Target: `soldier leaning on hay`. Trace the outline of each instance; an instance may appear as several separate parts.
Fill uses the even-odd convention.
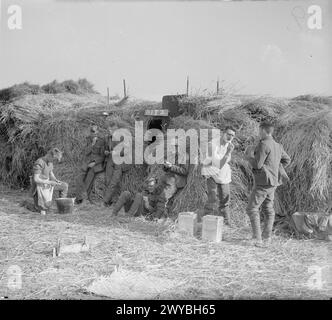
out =
[[[275,218],[274,203],[274,196],[276,188],[281,185],[283,180],[288,178],[283,168],[290,164],[291,160],[287,153],[284,150],[281,144],[275,142],[272,136],[274,128],[272,124],[267,122],[260,123],[260,141],[256,147],[253,154],[250,155],[250,149],[247,149],[246,153],[246,157],[252,167],[254,178],[254,186],[250,196],[248,205],[246,210],[251,222],[253,236],[253,240],[258,247],[263,245],[262,237],[268,244],[272,235],[272,230]],[[263,233],[262,235],[261,231],[259,209],[261,206],[265,215],[265,223]]]
[[[60,162],[62,158],[62,153],[58,148],[53,148],[44,156],[35,161],[33,168],[33,176],[30,177],[31,187],[32,197],[33,195],[35,209],[44,215],[49,208],[52,200],[53,191],[59,191],[59,197],[66,197],[68,190],[68,184],[57,179],[53,172],[53,162]]]
[[[106,186],[103,199],[105,206],[110,206],[114,199],[116,193],[122,180],[123,172],[129,169],[129,166],[125,164],[118,164],[114,163],[113,158],[113,153],[112,155],[113,150],[120,141],[113,141],[112,136],[115,131],[121,127],[115,122],[111,122],[108,127],[108,134],[105,140],[105,153],[106,157],[105,162],[106,160],[105,175],[105,186]],[[120,152],[120,156],[124,156],[124,151]]]
[[[152,218],[158,215],[158,211],[163,212],[165,202],[163,198],[163,189],[161,185],[157,185],[157,181],[156,178],[149,178],[146,182],[146,186],[145,190],[141,193],[136,193],[134,197],[132,197],[131,192],[127,191],[122,192],[118,200],[115,204],[113,208],[112,214],[117,215],[120,210],[124,207],[125,211],[128,216],[138,216],[142,215],[147,216]]]
[[[84,154],[85,156],[84,163],[80,169],[80,172],[78,178],[78,187],[76,193],[76,203],[80,205],[83,201],[83,196],[84,192],[87,192],[88,201],[92,202],[91,195],[93,184],[96,175],[104,170],[105,150],[105,142],[104,138],[100,137],[99,134],[98,127],[95,125],[90,128],[90,135],[87,137],[85,150]]]
[[[221,138],[221,143],[218,141],[213,141],[209,143],[208,148],[211,149],[210,156],[206,157],[203,162],[202,175],[206,177],[207,194],[208,198],[204,208],[204,215],[211,214],[219,215],[223,216],[227,225],[231,227],[230,214],[230,207],[229,209],[230,198],[231,169],[229,165],[231,158],[231,154],[234,148],[232,141],[235,135],[236,131],[233,127],[229,126],[225,128],[224,133]],[[219,201],[219,207],[217,211],[217,201]]]

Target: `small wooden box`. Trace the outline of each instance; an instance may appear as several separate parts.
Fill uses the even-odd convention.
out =
[[[192,236],[196,235],[197,231],[197,214],[193,212],[183,212],[178,214],[178,230],[186,233],[191,236]]]
[[[216,242],[220,242],[223,240],[222,239],[223,217],[219,216],[209,215],[207,215],[202,218],[202,239],[205,240]]]

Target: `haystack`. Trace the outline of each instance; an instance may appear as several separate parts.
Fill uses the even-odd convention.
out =
[[[268,119],[277,123],[276,140],[281,142],[291,157],[293,162],[288,171],[292,181],[278,190],[276,207],[279,214],[286,214],[301,210],[318,210],[324,208],[331,193],[331,110],[325,99],[310,101],[298,98],[294,100],[276,99],[269,97],[247,97],[243,99],[238,96],[209,96],[207,97],[186,97],[180,104],[182,115],[172,119],[170,128],[179,129],[224,129],[228,124],[239,128],[235,141],[235,150],[232,157],[233,178],[231,204],[234,222],[239,225],[246,223],[245,208],[252,183],[252,173],[243,156],[243,152],[253,136],[257,135],[260,121]],[[45,154],[48,149],[56,146],[64,151],[64,162],[55,168],[55,173],[59,178],[70,183],[70,193],[74,193],[77,174],[82,161],[82,151],[84,147],[86,133],[91,124],[96,124],[101,128],[101,132],[105,134],[108,121],[113,119],[133,132],[135,120],[148,121],[144,115],[145,110],[162,108],[160,103],[125,99],[106,106],[104,97],[93,93],[79,95],[68,93],[50,94],[36,94],[20,95],[0,105],[0,145],[3,151],[0,156],[0,178],[2,183],[15,187],[28,187],[33,162],[39,157]],[[200,174],[201,170],[200,165],[191,165],[187,186],[173,199],[172,212],[176,215],[179,211],[193,210],[198,211],[202,209],[206,198],[205,181]],[[141,191],[145,180],[150,175],[162,175],[161,165],[150,166],[144,165],[130,165],[124,175],[120,191],[127,190],[133,193]],[[104,181],[106,177],[102,174],[97,177],[95,185],[95,198],[101,198],[105,188]],[[102,115],[106,110],[108,117]]]
[[[332,198],[332,111],[321,111],[321,112],[309,114],[305,116],[300,116],[290,121],[281,124],[277,134],[280,142],[292,159],[292,163],[287,170],[291,180],[287,185],[280,188],[278,194],[281,211],[285,213],[291,214],[297,211],[323,211],[327,209],[328,205],[328,200]]]

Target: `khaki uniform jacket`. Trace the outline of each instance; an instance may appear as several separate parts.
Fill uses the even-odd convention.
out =
[[[88,164],[94,161],[96,164],[93,168],[94,171],[97,172],[103,171],[104,167],[105,153],[105,141],[102,137],[98,137],[96,143],[92,146],[93,137],[92,136],[88,136],[86,140],[85,155],[85,165],[82,167],[86,167],[86,170]]]
[[[163,178],[164,181],[166,182],[170,177],[174,177],[175,179],[175,183],[177,188],[182,188],[186,185],[187,181],[187,176],[189,172],[189,156],[190,155],[186,154],[186,163],[184,164],[179,164],[178,161],[178,155],[175,156],[175,164],[171,164],[173,165],[169,168],[164,166],[164,171],[166,172]]]
[[[284,150],[282,145],[276,142],[272,137],[268,137],[268,138],[261,140],[255,149],[254,153],[254,157],[249,160],[253,168],[253,172],[255,180],[255,184],[259,186],[279,186],[281,183],[281,177],[285,174],[284,167],[286,167],[290,164],[291,160],[287,153]]]

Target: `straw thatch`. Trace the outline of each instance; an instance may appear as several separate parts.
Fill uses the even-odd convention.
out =
[[[228,124],[239,128],[235,141],[235,149],[232,159],[233,175],[231,207],[235,213],[233,217],[235,223],[241,224],[245,222],[245,207],[252,183],[252,173],[247,163],[243,158],[243,153],[247,145],[251,143],[251,138],[257,135],[259,122],[266,119],[274,121],[277,125],[276,140],[281,142],[291,157],[293,162],[288,172],[292,179],[288,186],[284,186],[278,191],[276,208],[279,214],[288,214],[298,210],[317,210],[325,206],[331,189],[331,113],[328,99],[309,100],[305,97],[298,97],[292,100],[276,99],[269,97],[247,97],[217,96],[199,97],[185,97],[180,104],[182,115],[172,119],[169,128],[196,129],[204,128],[209,129],[215,128],[224,129]],[[15,187],[27,187],[33,162],[50,148],[56,146],[64,151],[65,162],[56,167],[55,172],[58,177],[70,183],[70,194],[75,190],[76,177],[82,160],[82,151],[88,126],[96,123],[104,134],[109,120],[113,120],[133,131],[135,120],[148,120],[144,115],[144,110],[162,108],[160,103],[134,100],[130,98],[115,102],[110,106],[106,106],[104,97],[93,93],[81,95],[67,93],[49,94],[41,93],[19,96],[0,105],[0,145],[3,151],[0,156],[0,178],[2,183]],[[206,197],[204,178],[200,174],[200,165],[191,165],[186,187],[173,199],[172,210],[174,214],[186,210],[202,210]],[[150,175],[162,175],[161,166],[131,165],[123,176],[121,190],[128,190],[133,193],[142,189],[145,178]],[[95,187],[95,198],[101,198],[104,190],[104,174],[97,176]],[[102,115],[106,110],[108,117]]]

